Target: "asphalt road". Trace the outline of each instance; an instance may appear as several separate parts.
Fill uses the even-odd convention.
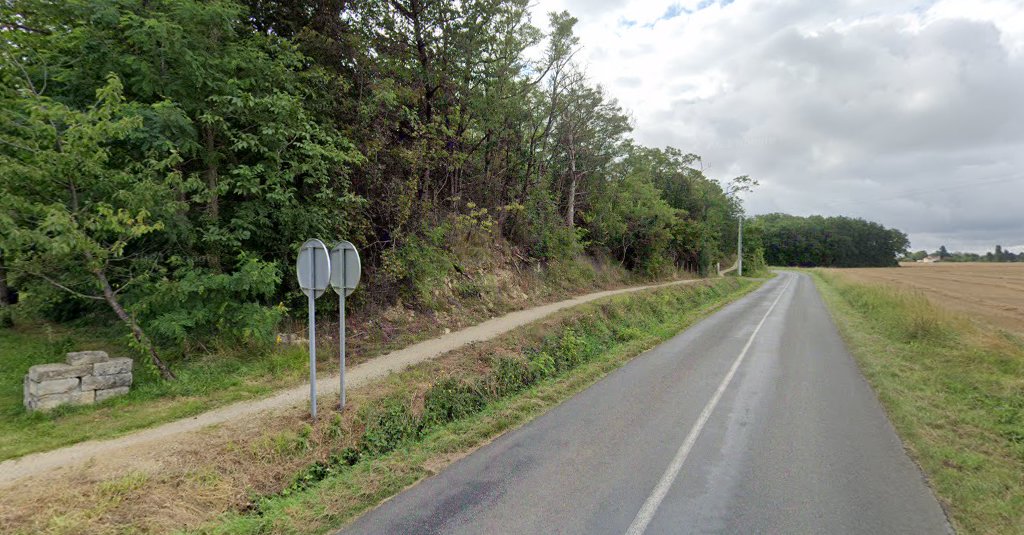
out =
[[[876,398],[845,347],[812,281],[805,275],[784,272],[763,287],[634,360],[596,384],[517,431],[511,432],[362,516],[342,533],[872,533],[949,533],[944,514],[916,466],[910,461]]]

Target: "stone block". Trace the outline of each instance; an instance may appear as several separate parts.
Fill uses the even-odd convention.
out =
[[[66,356],[66,362],[73,366],[89,364],[92,364],[109,360],[109,355],[103,351],[82,351],[78,352],[69,352]]]
[[[30,390],[30,379],[28,375],[25,375],[23,383],[23,403],[26,409],[32,409],[31,404],[32,396]]]
[[[52,364],[43,364],[32,366],[29,370],[28,376],[31,381],[40,382],[58,379],[63,379],[80,377],[93,373],[93,364],[79,365],[74,366],[62,363],[54,363]]]
[[[122,387],[118,387],[106,389],[98,390],[95,391],[95,401],[98,403],[107,399],[118,396],[128,394],[130,389],[127,385]]]
[[[29,391],[32,396],[46,396],[54,394],[63,394],[74,390],[78,390],[80,382],[78,378],[69,378],[65,379],[58,379],[40,382],[29,381]]]
[[[132,373],[122,373],[114,375],[90,375],[82,378],[81,388],[83,391],[88,390],[100,390],[121,387],[126,387],[132,384]]]
[[[115,358],[105,362],[100,362],[93,364],[92,374],[97,376],[116,375],[120,374],[131,373],[133,365],[132,358]]]
[[[93,404],[95,400],[95,392],[91,390],[86,392],[76,391],[39,396],[33,399],[31,409],[34,410],[50,410],[59,406],[68,404],[77,405]]]

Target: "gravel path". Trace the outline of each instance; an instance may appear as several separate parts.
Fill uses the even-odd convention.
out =
[[[92,440],[45,452],[34,453],[15,459],[0,462],[0,485],[5,486],[23,478],[84,463],[97,456],[108,456],[120,450],[148,443],[174,440],[174,436],[261,413],[308,403],[309,385],[300,385],[285,390],[266,398],[232,404],[191,417],[170,422],[112,439]],[[695,280],[683,280],[653,285],[638,286],[592,293],[553,303],[511,313],[485,321],[479,324],[385,354],[347,370],[346,379],[349,388],[359,387],[369,382],[418,363],[435,358],[447,352],[471,343],[491,339],[562,310],[607,297],[653,288],[698,282]],[[317,380],[318,397],[336,395],[340,387],[338,375],[332,374]]]

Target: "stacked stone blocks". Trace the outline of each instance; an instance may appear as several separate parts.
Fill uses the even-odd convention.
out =
[[[31,367],[24,379],[24,405],[29,411],[48,410],[65,404],[80,405],[90,404],[128,393],[133,380],[132,372],[133,362],[130,358],[110,358],[105,351],[83,351],[67,353],[66,363],[41,364]]]

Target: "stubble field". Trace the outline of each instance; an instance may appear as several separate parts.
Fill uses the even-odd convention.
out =
[[[832,270],[853,281],[889,285],[922,292],[937,305],[963,313],[980,322],[1017,333],[1024,333],[1024,263],[909,263],[897,268],[864,268]]]

